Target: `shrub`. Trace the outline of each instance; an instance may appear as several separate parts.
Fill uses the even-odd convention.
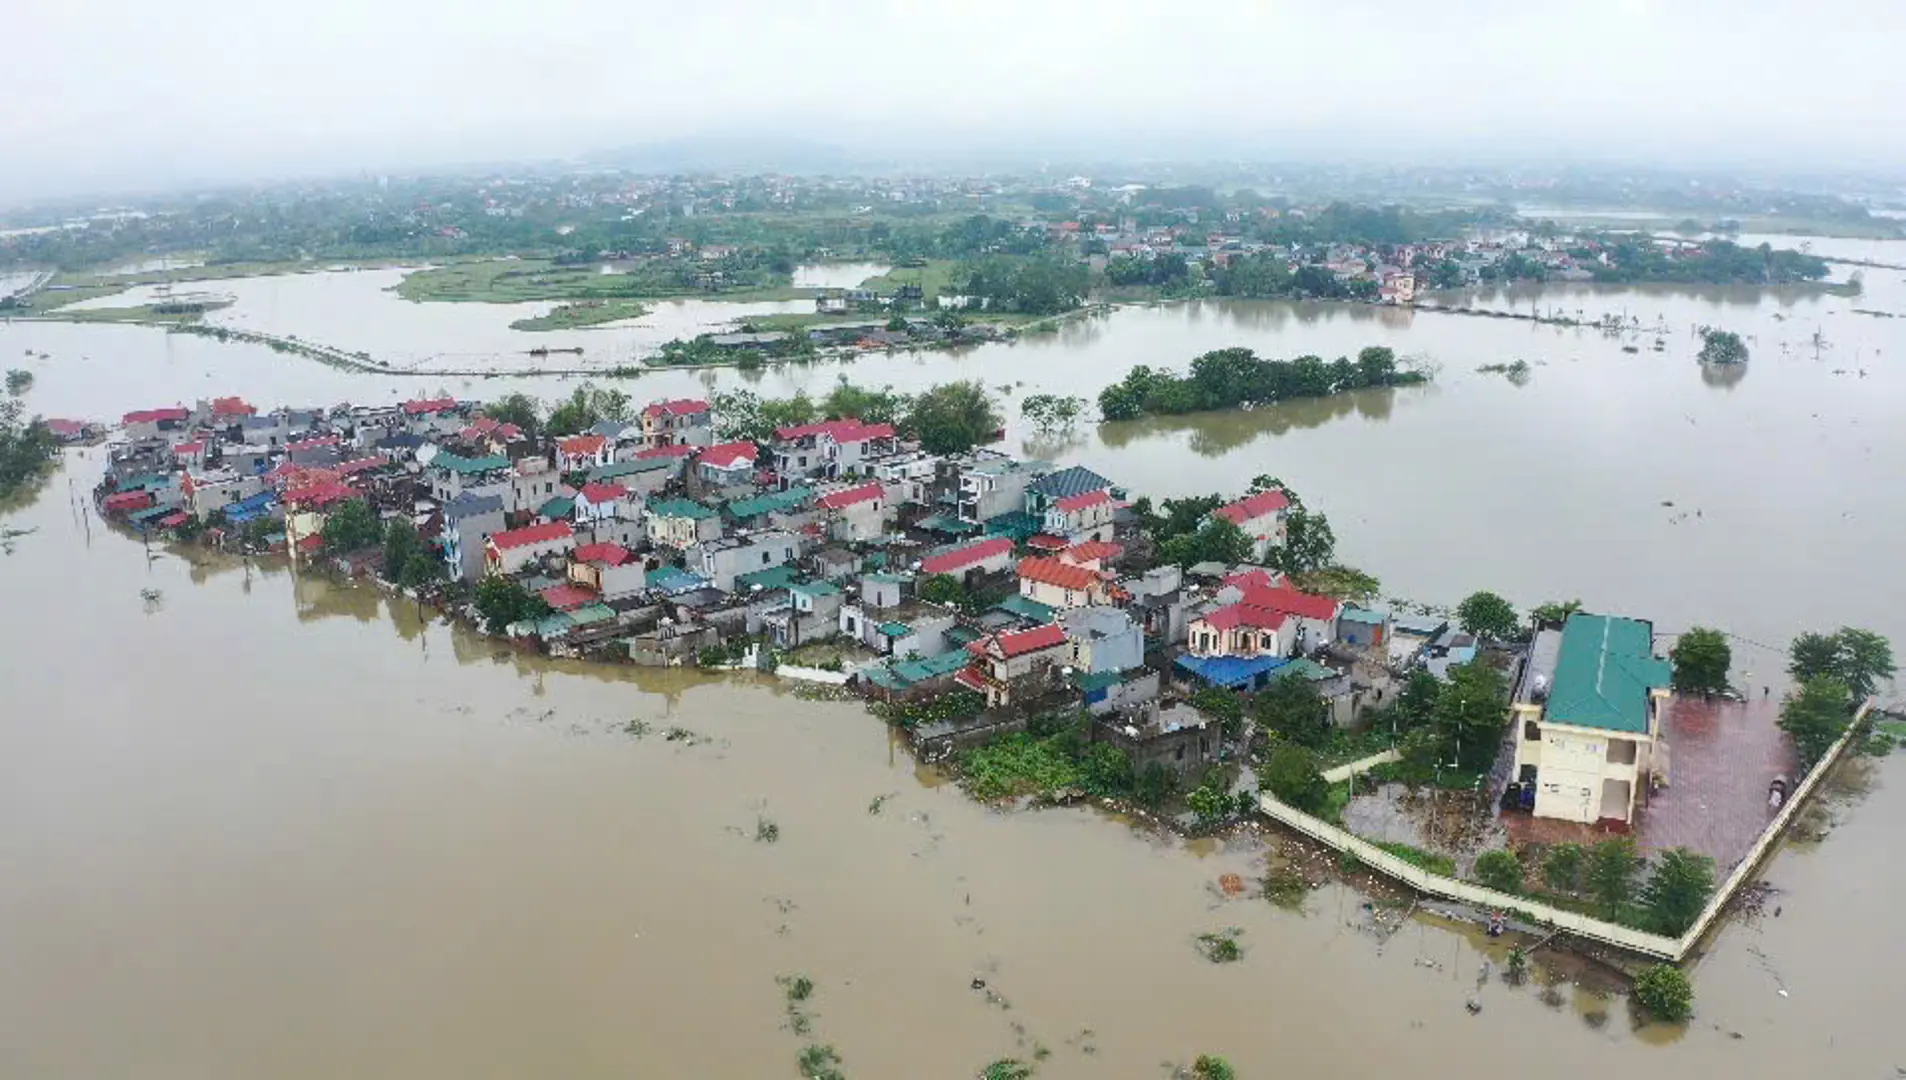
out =
[[[1523,886],[1524,870],[1520,862],[1512,852],[1505,850],[1492,850],[1479,855],[1475,864],[1476,879],[1490,888],[1504,892],[1519,892]]]
[[[1307,748],[1280,742],[1273,747],[1259,771],[1260,783],[1278,800],[1307,813],[1315,814],[1322,810],[1329,799],[1330,786],[1321,775],[1317,756]]]
[[[1691,983],[1684,973],[1672,965],[1658,964],[1644,970],[1635,982],[1635,999],[1653,1018],[1674,1024],[1689,1019],[1693,1010],[1693,992]]]
[[[1660,854],[1642,891],[1642,898],[1649,910],[1650,921],[1659,932],[1676,936],[1686,932],[1695,923],[1715,890],[1714,860],[1684,848],[1676,848]]]
[[[1571,893],[1580,890],[1586,855],[1586,851],[1582,845],[1574,843],[1561,843],[1551,848],[1543,864],[1544,879],[1551,888]]]
[[[1212,1055],[1200,1055],[1195,1061],[1192,1067],[1192,1080],[1235,1080],[1236,1074],[1235,1070],[1225,1059]]]

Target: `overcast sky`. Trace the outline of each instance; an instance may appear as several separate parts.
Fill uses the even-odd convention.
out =
[[[1206,145],[1242,157],[1537,158],[1562,151],[1574,158],[1769,164],[1811,170],[1901,163],[1906,0],[1280,0],[1152,3],[1123,0],[967,0],[942,4],[776,0],[538,0],[532,3],[332,0],[303,4],[234,0],[16,0],[1,21],[8,45],[0,69],[0,199],[32,198],[220,179],[551,157],[685,136],[778,133],[876,153],[881,146],[985,149],[1102,146],[1113,156]]]

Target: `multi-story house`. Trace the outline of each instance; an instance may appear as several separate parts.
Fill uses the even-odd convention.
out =
[[[505,530],[505,502],[501,496],[493,494],[482,495],[465,492],[443,504],[441,541],[444,559],[451,579],[468,583],[480,579],[486,568],[489,538]]]
[[[677,399],[650,403],[640,414],[643,445],[650,448],[673,445],[708,446],[713,442],[712,417],[709,402],[698,399]]]
[[[987,709],[1010,707],[1015,696],[1035,695],[1055,683],[1057,667],[1065,661],[1070,647],[1063,627],[1055,622],[1029,629],[993,633],[970,643],[967,649],[972,658],[955,678],[956,683],[985,695]]]
[[[864,461],[894,452],[897,434],[891,424],[869,424],[850,418],[777,429],[773,461],[781,486],[785,487],[804,479],[835,479],[860,473]]]
[[[1253,542],[1252,559],[1256,562],[1266,562],[1271,550],[1284,544],[1287,534],[1287,516],[1291,504],[1288,495],[1282,490],[1274,489],[1259,493],[1217,508],[1212,514],[1237,525]]]

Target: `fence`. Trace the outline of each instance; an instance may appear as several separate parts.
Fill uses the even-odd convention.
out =
[[[1376,766],[1401,760],[1400,754],[1394,748],[1371,756],[1323,771],[1320,776],[1328,783],[1335,784],[1349,779],[1354,775],[1367,772]]]
[[[1260,808],[1270,818],[1339,852],[1349,852],[1369,868],[1422,893],[1489,909],[1512,910],[1579,937],[1661,960],[1680,961],[1690,954],[1717,920],[1735,891],[1748,879],[1853,740],[1860,723],[1873,706],[1869,700],[1855,717],[1855,721],[1796,789],[1744,859],[1740,861],[1690,929],[1677,939],[1646,932],[1431,872],[1406,861],[1349,832],[1267,796],[1260,796]]]

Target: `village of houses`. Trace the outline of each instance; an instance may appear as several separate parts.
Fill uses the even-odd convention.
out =
[[[383,519],[411,519],[454,584],[506,575],[547,602],[548,614],[506,627],[519,647],[642,665],[684,665],[750,650],[801,665],[804,652],[829,649],[834,680],[873,700],[905,704],[970,690],[985,708],[911,729],[919,754],[931,759],[1023,727],[1031,710],[1084,710],[1092,737],[1125,749],[1138,769],[1158,762],[1189,781],[1230,754],[1217,721],[1189,703],[1205,686],[1252,692],[1290,675],[1312,681],[1341,727],[1394,697],[1395,681],[1417,666],[1438,673],[1476,656],[1479,644],[1444,620],[1362,608],[1302,590],[1264,566],[1152,565],[1126,490],[1090,468],[1019,459],[985,448],[939,457],[906,443],[890,425],[842,419],[778,429],[771,443],[717,442],[709,402],[656,400],[629,423],[603,422],[579,436],[537,439],[484,415],[476,403],[446,398],[383,406],[261,412],[237,398],[127,413],[96,496],[102,515],[148,536],[189,531],[214,544],[242,533],[297,562],[373,574],[382,551],[326,552],[321,535],[328,514],[362,499]],[[1666,844],[1695,844],[1728,866],[1764,828],[1766,778],[1796,771],[1792,749],[1768,716],[1722,716],[1727,704],[1674,698],[1648,622],[1580,613],[1513,650],[1513,716],[1496,779],[1509,834],[1541,840],[1642,823]],[[1258,563],[1283,539],[1289,498],[1273,489],[1216,509],[1251,537]],[[927,600],[925,583],[944,578],[997,602],[954,606]],[[1380,840],[1395,821],[1345,822]],[[1675,743],[1675,784],[1664,786],[1670,741]]]

